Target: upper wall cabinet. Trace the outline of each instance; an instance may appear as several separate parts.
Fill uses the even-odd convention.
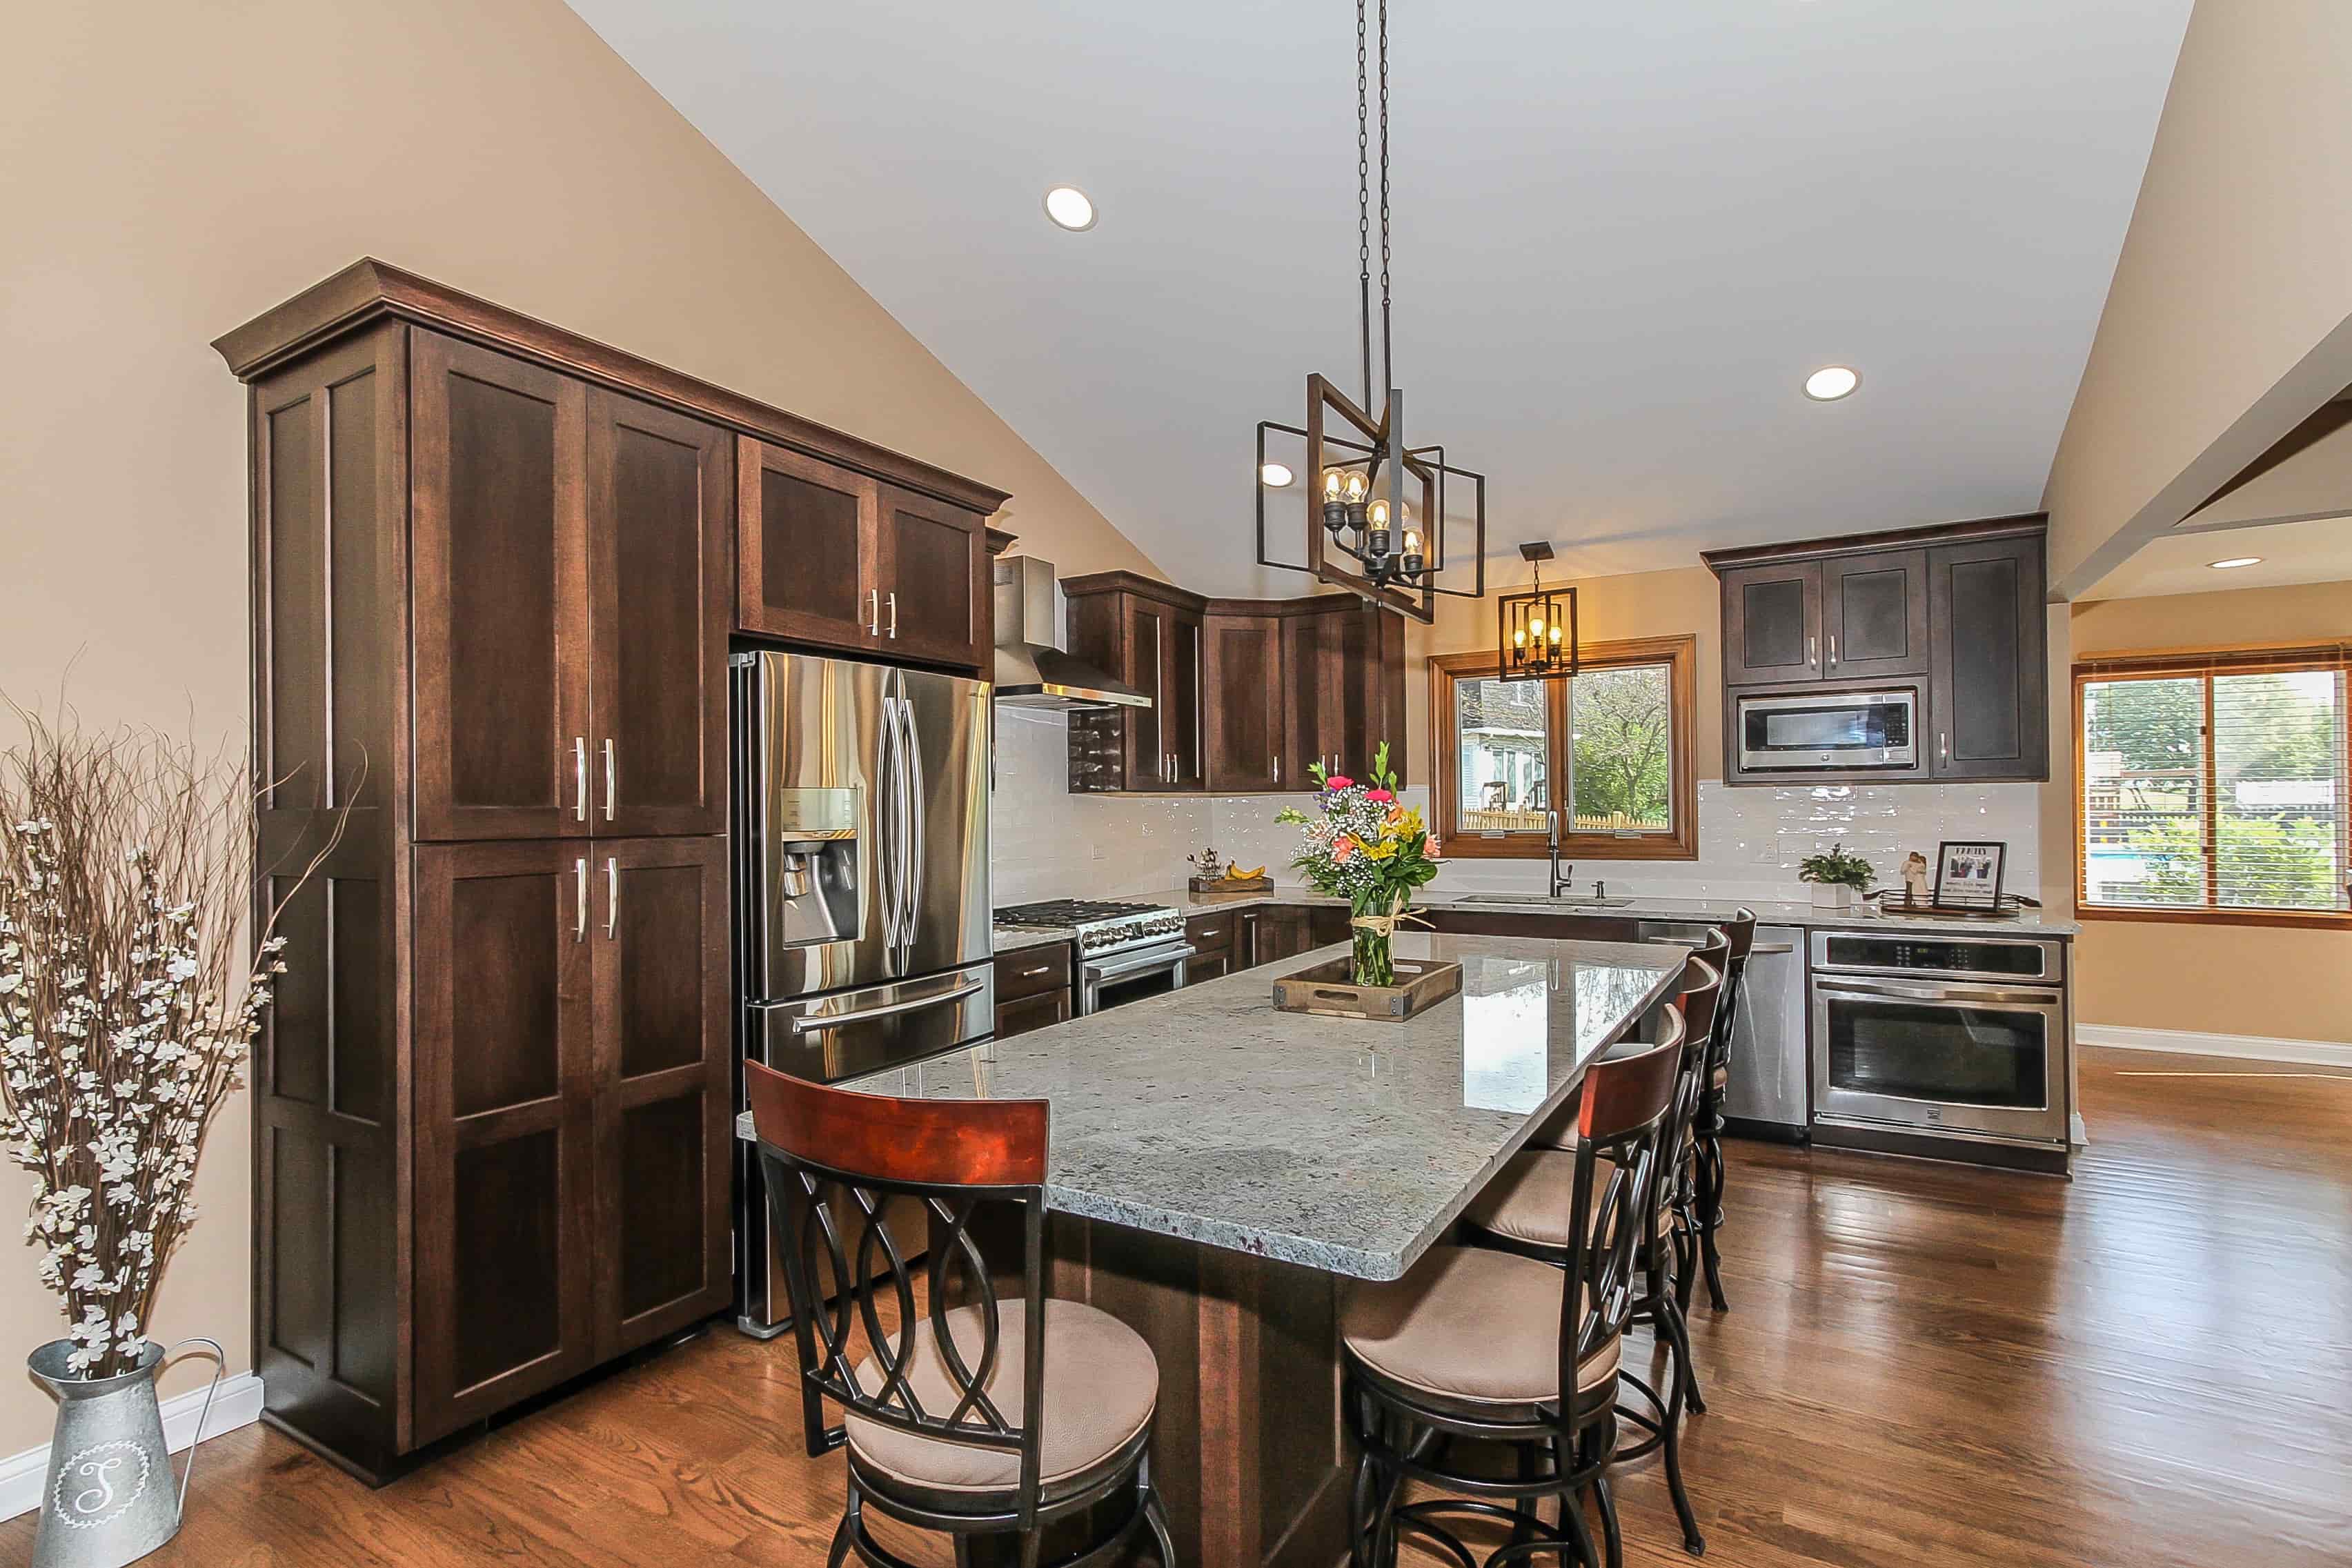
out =
[[[411,421],[415,582],[416,837],[442,841],[723,831],[726,812],[724,656],[732,461],[727,434],[712,426],[487,350],[421,329],[414,334]]]
[[[1721,587],[1727,782],[2040,779],[2048,773],[2042,517],[2030,515],[1870,536],[1706,553]],[[1909,694],[1914,703],[1916,764],[1906,768],[1742,770],[1738,727],[1740,695],[1850,693],[1884,689]]]
[[[739,623],[745,631],[866,653],[979,669],[990,646],[991,585],[982,515],[799,452],[747,436],[740,441]]]
[[[1366,769],[1377,745],[1390,742],[1391,767],[1405,772],[1403,620],[1338,593],[1291,600],[1213,600],[1127,572],[1066,579],[1070,651],[1152,697],[1152,706],[1076,713],[1071,717],[1071,789],[1082,792],[1282,792],[1313,790],[1313,764],[1337,771]]]

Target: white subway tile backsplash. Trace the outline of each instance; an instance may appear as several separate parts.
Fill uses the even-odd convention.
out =
[[[1058,714],[1006,708],[998,712],[995,790],[991,800],[995,904],[1079,894],[1114,896],[1179,888],[1192,870],[1185,856],[1213,845],[1230,862],[1267,865],[1279,884],[1299,882],[1288,866],[1297,831],[1274,821],[1284,807],[1307,804],[1307,796],[1158,798],[1072,795],[1067,791],[1066,721]],[[1883,885],[1897,883],[1904,855],[1915,850],[1932,859],[1939,841],[1966,838],[2007,841],[2006,887],[2031,894],[2039,884],[2039,786],[2032,784],[1825,786],[1738,789],[1706,779],[1698,783],[1699,858],[1694,862],[1578,862],[1579,882],[1601,878],[1636,894],[1801,900],[1796,862],[1839,843],[1873,862]],[[1541,890],[1547,871],[1542,862],[1451,862],[1434,886],[1479,890]],[[1402,791],[1405,803],[1428,810],[1428,791],[1418,787]]]

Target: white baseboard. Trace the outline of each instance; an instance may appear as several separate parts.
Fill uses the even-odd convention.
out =
[[[2147,1051],[2198,1055],[2298,1064],[2352,1068],[2352,1044],[2297,1039],[2226,1034],[2081,1023],[2074,1030],[2078,1044]]]
[[[0,1520],[9,1519],[39,1507],[47,1472],[50,1446],[44,1444],[0,1459]],[[263,1406],[263,1384],[257,1376],[248,1371],[224,1378],[205,1423],[204,1437],[209,1439],[257,1421]],[[163,1400],[161,1406],[167,1446],[173,1453],[184,1452],[194,1443],[196,1424],[205,1404],[205,1391],[200,1387]]]

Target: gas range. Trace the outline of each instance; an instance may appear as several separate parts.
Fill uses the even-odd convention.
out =
[[[1184,913],[1171,906],[1118,901],[1059,899],[994,909],[993,923],[1003,925],[1058,927],[1075,929],[1081,955],[1087,958],[1181,938],[1184,928]]]

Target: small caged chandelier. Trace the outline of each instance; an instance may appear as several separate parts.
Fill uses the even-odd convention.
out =
[[[1535,583],[1530,591],[1499,595],[1497,601],[1497,678],[1506,681],[1571,676],[1578,672],[1577,590],[1546,589],[1540,580],[1540,564],[1555,557],[1551,544],[1540,541],[1520,545],[1520,553],[1535,569]]]
[[[1357,0],[1357,74],[1359,132],[1360,324],[1363,400],[1357,403],[1320,373],[1307,376],[1305,427],[1264,421],[1257,425],[1257,529],[1259,564],[1298,570],[1425,622],[1433,621],[1436,594],[1476,599],[1484,595],[1485,476],[1447,464],[1444,444],[1408,445],[1403,430],[1402,396],[1393,375],[1390,267],[1391,236],[1387,0],[1377,0],[1376,53],[1368,49],[1367,0]],[[1287,465],[1269,463],[1268,437],[1273,432],[1305,438],[1309,491],[1304,564],[1271,559],[1267,552],[1267,487],[1288,483]],[[1381,383],[1373,376],[1370,68],[1377,61]],[[1470,587],[1442,586],[1447,530],[1458,505],[1462,522],[1474,531]],[[1387,387],[1375,419],[1375,384]]]

